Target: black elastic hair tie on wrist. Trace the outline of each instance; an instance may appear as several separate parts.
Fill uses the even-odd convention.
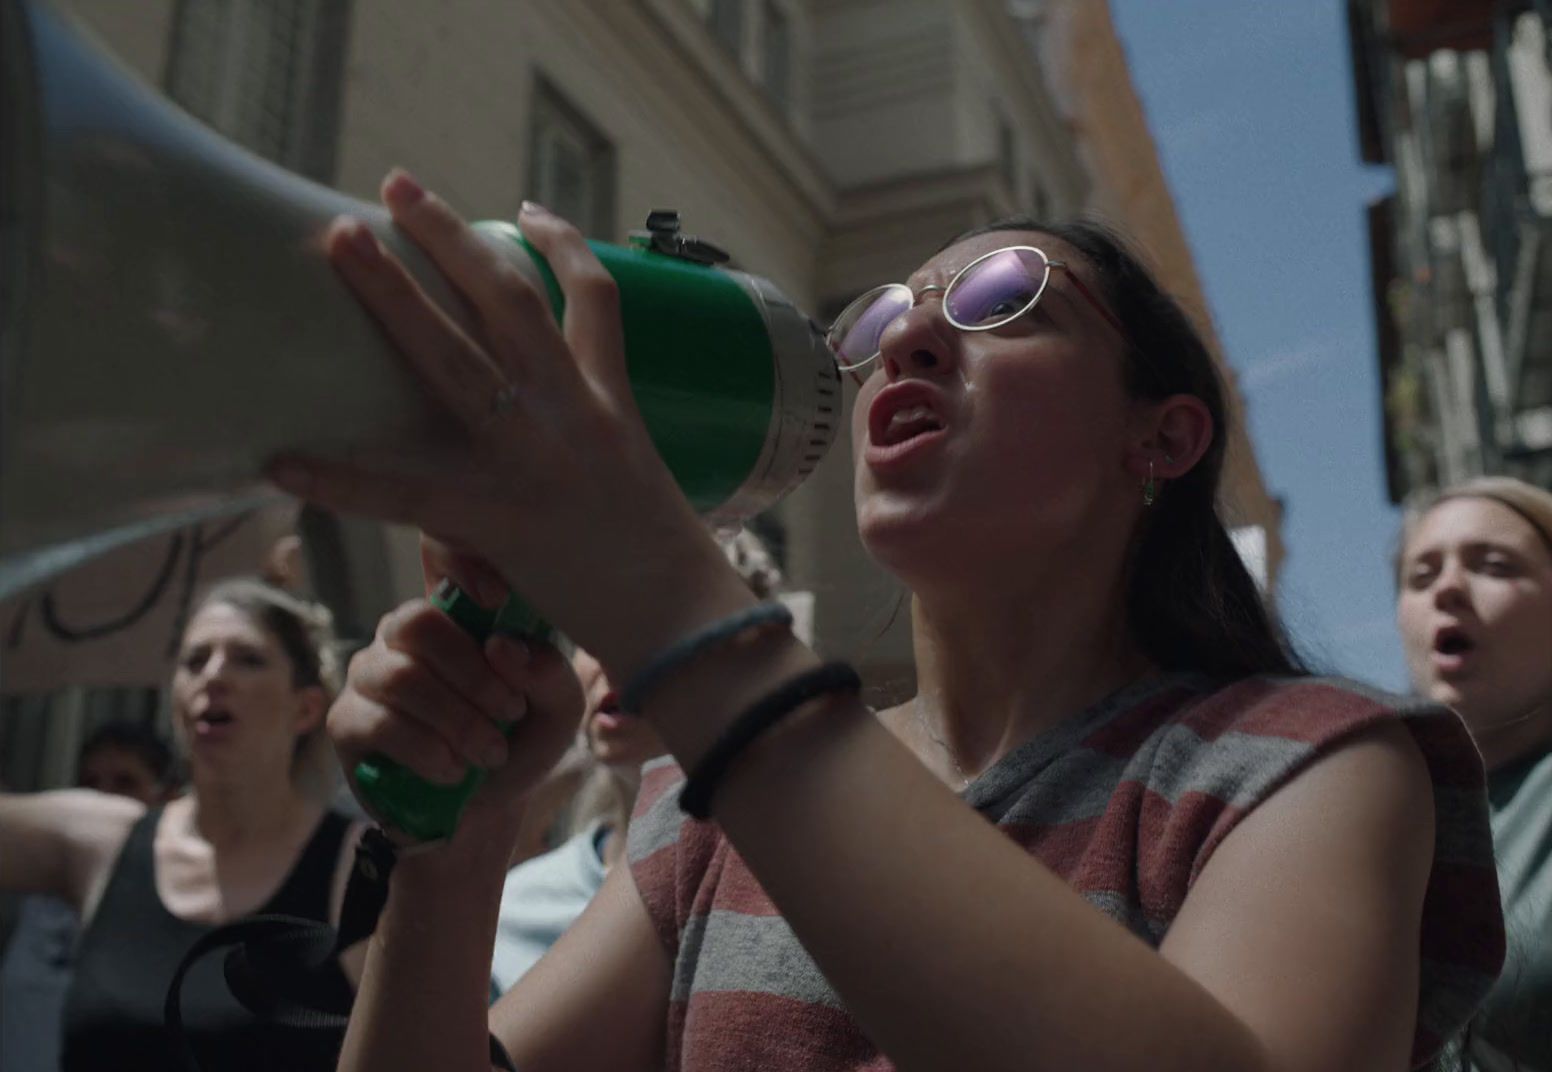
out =
[[[696,819],[704,820],[709,817],[712,797],[734,759],[752,742],[786,716],[810,700],[830,692],[860,692],[861,680],[857,672],[846,662],[831,662],[805,672],[790,680],[754,703],[734,720],[701,759],[696,769],[688,778],[679,796],[679,806],[683,812]]]
[[[786,605],[777,601],[768,601],[714,622],[672,644],[633,676],[619,696],[620,707],[628,713],[639,714],[650,693],[669,675],[708,649],[719,645],[751,629],[765,629],[773,626],[790,627],[793,621],[792,612]]]

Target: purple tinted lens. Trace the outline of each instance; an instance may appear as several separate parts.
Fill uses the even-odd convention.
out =
[[[855,311],[848,309],[832,329],[831,340],[835,353],[844,367],[866,362],[878,353],[881,335],[887,326],[911,307],[913,299],[909,291],[902,287],[889,287],[869,302],[861,303]]]
[[[956,279],[945,297],[945,308],[951,321],[961,327],[980,327],[1002,323],[1022,313],[1039,296],[1048,268],[1040,254],[1025,250],[1005,250],[986,257]]]

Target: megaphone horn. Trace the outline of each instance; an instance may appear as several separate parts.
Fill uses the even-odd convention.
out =
[[[222,139],[139,82],[42,0],[0,0],[3,99],[0,108],[0,467],[0,598],[87,556],[132,538],[251,506],[269,495],[259,475],[263,461],[285,448],[321,451],[434,442],[446,430],[414,379],[328,265],[319,239],[329,220],[344,212],[364,219],[449,312],[468,323],[462,304],[421,253],[397,234],[383,210],[301,178]],[[840,396],[837,373],[819,331],[766,281],[704,263],[693,243],[666,242],[662,227],[637,249],[593,245],[620,283],[631,381],[656,444],[702,513],[739,518],[765,508],[811,470],[833,439]],[[510,226],[494,225],[486,236],[534,280],[549,282],[548,271]]]

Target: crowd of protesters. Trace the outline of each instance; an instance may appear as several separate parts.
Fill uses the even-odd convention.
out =
[[[1011,219],[953,237],[907,279],[862,295],[830,332],[839,362],[862,381],[853,423],[858,531],[866,548],[909,592],[917,690],[905,703],[873,712],[847,666],[821,662],[778,601],[781,573],[747,533],[718,547],[655,459],[627,393],[610,287],[576,230],[534,205],[519,220],[571,299],[560,331],[436,196],[399,171],[384,184],[387,209],[480,312],[481,335],[452,328],[364,227],[341,220],[328,237],[335,266],[453,414],[489,410],[453,393],[521,381],[551,421],[478,420],[433,495],[342,465],[291,458],[276,483],[321,505],[420,525],[433,563],[535,594],[577,647],[472,640],[422,599],[395,610],[343,676],[328,611],[272,584],[235,578],[205,591],[188,621],[165,694],[170,742],[143,725],[107,725],[81,748],[76,788],[0,796],[0,890],[28,894],[0,968],[0,1059],[8,1072],[181,1068],[162,1018],[168,980],[190,946],[221,925],[267,913],[337,923],[366,821],[333,806],[343,771],[373,753],[436,781],[476,760],[490,773],[446,842],[400,852],[377,932],[332,961],[322,985],[354,1011],[347,1033],[281,1031],[232,995],[214,962],[185,985],[189,1040],[208,1069],[481,1069],[503,1051],[521,1068],[1065,1069],[1552,1069],[1552,493],[1502,477],[1455,486],[1408,513],[1396,558],[1397,614],[1415,695],[1401,698],[1311,672],[1265,606],[1216,513],[1229,413],[1210,351],[1166,290],[1115,235],[1095,226]],[[518,485],[564,453],[573,478],[537,510],[474,489]]]

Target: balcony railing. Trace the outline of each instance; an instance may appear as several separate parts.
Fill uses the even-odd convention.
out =
[[[1504,342],[1504,361],[1510,389],[1509,412],[1500,415],[1510,451],[1516,449],[1515,416],[1519,411],[1552,403],[1552,249],[1552,61],[1549,57],[1548,15],[1552,15],[1552,0],[1536,0],[1533,10],[1521,5],[1504,5],[1495,22],[1495,45],[1492,55],[1495,107],[1494,144],[1484,167],[1480,211],[1483,237],[1498,276],[1496,308]]]
[[[1370,228],[1381,377],[1384,385],[1386,466],[1390,495],[1398,500],[1416,488],[1487,468],[1536,477],[1552,471],[1552,32],[1552,0],[1354,0],[1350,5],[1356,78],[1372,128],[1363,143],[1364,159],[1394,163],[1399,187],[1394,201],[1371,209]]]
[[[1422,58],[1440,49],[1467,51],[1486,49],[1492,45],[1495,10],[1505,5],[1494,0],[1389,0],[1386,8],[1392,48],[1408,59]]]

